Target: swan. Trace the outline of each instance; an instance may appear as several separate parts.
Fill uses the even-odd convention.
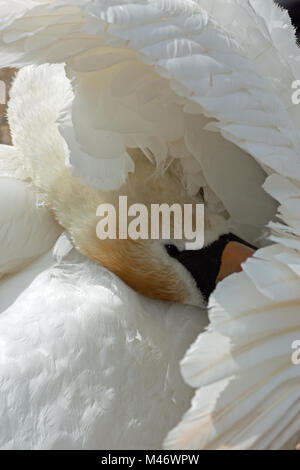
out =
[[[60,107],[60,98],[67,95],[64,85],[69,86],[63,66],[46,66],[23,68],[18,74],[12,87],[8,115],[14,143],[14,147],[2,146],[2,222],[11,222],[2,233],[2,270],[5,275],[0,285],[0,306],[2,325],[2,345],[5,352],[2,364],[8,371],[7,384],[1,390],[8,400],[15,402],[17,396],[29,395],[12,411],[5,400],[1,412],[6,428],[0,435],[1,448],[23,449],[28,448],[157,448],[188,407],[192,392],[182,381],[179,371],[179,361],[199,330],[203,330],[207,323],[206,315],[187,307],[150,303],[126,288],[112,275],[98,265],[104,266],[140,293],[161,300],[204,306],[204,297],[185,266],[169,255],[163,244],[146,241],[131,248],[127,239],[124,250],[119,240],[109,240],[108,249],[96,236],[96,211],[99,201],[111,201],[118,196],[118,191],[103,192],[94,190],[73,177],[64,163],[63,140],[55,126],[56,118],[53,102]],[[144,202],[154,201],[153,193],[157,193],[158,200],[187,202],[191,199],[177,179],[167,172],[158,177],[153,177],[154,165],[139,153],[135,158],[135,172],[121,188],[122,193]],[[228,227],[223,217],[216,216],[216,221],[211,234],[208,227],[205,234],[214,239]],[[68,395],[69,408],[82,417],[74,423],[59,406],[62,395]],[[43,110],[36,121],[27,122],[28,102],[37,103]],[[52,145],[48,156],[44,151],[51,146],[47,140],[42,145],[34,138],[41,135],[40,126],[45,137],[48,126]],[[37,162],[25,158],[28,142],[38,158]],[[7,425],[17,419],[25,423],[8,433]],[[45,85],[43,101],[34,96],[41,83]],[[91,351],[86,350],[91,333],[98,337]],[[72,373],[66,376],[66,364],[72,364]],[[80,377],[86,367],[89,372],[84,382]],[[104,437],[103,429],[108,426],[112,433]],[[125,397],[136,397],[129,407]],[[137,364],[131,364],[133,356],[141,357]],[[88,395],[82,400],[77,398],[78,392]],[[212,242],[208,255],[217,250]],[[133,378],[130,386],[124,372]],[[126,409],[116,403],[126,400]],[[95,405],[95,393],[99,388],[99,396]],[[15,322],[20,326],[10,333]],[[67,310],[69,318],[60,317]],[[41,415],[47,423],[40,425]],[[20,346],[20,341],[27,337],[24,345]],[[35,426],[39,433],[31,435]],[[35,331],[31,331],[32,324],[36,324]],[[71,326],[75,314],[76,324]],[[23,109],[23,119],[18,119]],[[87,258],[98,263],[93,265]],[[29,426],[30,434],[24,431]],[[117,257],[110,250],[117,251]],[[166,343],[165,336],[171,337]]]
[[[300,370],[286,362],[288,352],[279,346],[297,333],[298,268],[297,211],[293,202],[299,193],[298,112],[281,82],[296,79],[298,51],[288,16],[270,1],[262,6],[257,1],[201,0],[127,2],[85,1],[2,2],[1,8],[0,66],[23,67],[13,84],[8,113],[14,148],[3,148],[4,200],[14,199],[15,185],[23,191],[22,202],[24,211],[46,218],[52,233],[47,241],[40,227],[48,227],[38,219],[33,252],[21,248],[18,257],[3,254],[3,271],[24,270],[1,281],[2,292],[13,290],[13,296],[4,300],[2,338],[6,353],[2,365],[9,378],[4,390],[13,408],[3,406],[4,424],[2,448],[89,448],[158,446],[186,409],[191,395],[189,385],[198,389],[191,408],[165,441],[165,447],[182,448],[224,447],[270,447],[285,444],[297,431],[297,382]],[[116,249],[115,243],[102,250],[90,227],[95,227],[95,210],[99,195],[109,201],[125,189],[135,203],[136,193],[154,195],[157,186],[170,202],[204,199],[206,207],[205,233],[209,248],[227,232],[262,248],[243,265],[243,271],[220,282],[209,304],[210,328],[204,333],[203,316],[191,313],[191,306],[167,306],[139,296],[121,283],[107,268],[140,293],[155,298],[203,307],[205,294],[180,258],[185,250],[172,244],[171,255],[160,243]],[[131,397],[135,387],[136,408],[119,408],[121,426],[116,424],[117,403]],[[195,340],[195,331],[202,332],[181,363],[182,374],[188,385],[181,381],[177,364],[186,347]],[[182,319],[188,310],[191,327],[182,346]],[[116,342],[115,362],[122,358],[122,368],[114,369],[108,355]],[[53,254],[49,249],[64,227],[69,233],[60,237]],[[272,369],[271,353],[279,353],[278,369]],[[132,384],[119,372],[125,368],[135,377]],[[290,54],[284,61],[281,40],[290,47]],[[284,224],[273,221],[279,204]],[[172,322],[177,333],[173,339],[165,324]],[[100,349],[100,368],[90,363]],[[159,365],[156,377],[154,344],[158,349]],[[145,357],[133,370],[131,357]],[[112,425],[112,436],[103,436],[103,428]],[[16,210],[11,229],[18,227],[19,217]],[[10,326],[18,320],[20,326],[13,335]],[[167,398],[160,400],[166,383],[167,376]],[[155,179],[141,177],[153,172],[156,167]],[[274,308],[281,320],[273,323]],[[52,332],[61,331],[57,344]],[[40,435],[30,432],[33,422]],[[137,385],[136,374],[142,374],[143,380]],[[285,315],[285,301],[292,309]],[[269,375],[265,382],[261,379],[268,369]],[[241,398],[248,401],[241,411]],[[91,349],[84,347],[91,337]],[[74,364],[66,376],[67,364]],[[179,316],[164,314],[175,310]],[[120,328],[120,312],[125,315]],[[255,313],[249,316],[249,303]],[[74,406],[74,416],[67,411]],[[280,420],[285,408],[289,412]]]
[[[253,253],[246,245],[235,248],[238,238],[229,234],[229,224],[224,215],[214,213],[209,207],[205,212],[204,227],[206,250],[191,250],[185,249],[184,239],[175,245],[163,240],[134,240],[130,238],[120,239],[100,239],[97,235],[97,209],[100,204],[112,204],[117,208],[119,195],[126,195],[128,207],[141,202],[150,210],[151,204],[162,203],[185,205],[203,201],[200,196],[189,196],[181,182],[171,171],[172,165],[160,175],[155,175],[155,167],[139,150],[130,150],[135,167],[134,172],[129,174],[126,183],[121,186],[119,190],[97,191],[73,176],[65,164],[64,141],[55,126],[64,103],[71,91],[63,69],[59,66],[26,67],[18,74],[11,92],[8,114],[15,151],[19,152],[23,159],[20,165],[26,168],[33,187],[38,193],[41,204],[50,209],[59,223],[70,235],[78,251],[112,271],[137,292],[153,298],[202,306],[214,287],[216,277],[222,278]],[[224,255],[224,264],[221,260],[212,261],[228,242]],[[29,103],[36,103],[42,111],[36,111],[31,104],[34,114],[23,111],[29,108]],[[42,97],[39,83],[43,83]],[[38,235],[44,238],[44,234],[38,230]],[[58,82],[60,87],[59,93],[56,92]],[[41,129],[44,137],[40,139]],[[57,110],[53,105],[55,99]],[[37,87],[39,95],[35,95]]]

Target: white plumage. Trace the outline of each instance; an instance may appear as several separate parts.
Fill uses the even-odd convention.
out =
[[[21,171],[22,166],[18,159],[19,157],[15,148],[2,145],[0,148],[0,219],[1,223],[0,234],[0,277],[4,274],[16,272],[50,249],[61,232],[61,228],[55,223],[45,207],[39,206],[38,198],[33,192],[29,190],[28,185],[22,180],[27,176]],[[17,176],[21,180],[16,180]]]
[[[294,444],[299,428],[299,368],[291,363],[291,343],[299,337],[299,223],[300,173],[299,108],[291,103],[291,84],[300,76],[299,54],[289,16],[269,0],[220,0],[44,1],[0,2],[0,65],[18,67],[49,62],[66,64],[66,76],[62,65],[25,68],[15,83],[9,114],[15,149],[28,161],[40,162],[53,140],[54,149],[61,135],[64,139],[65,160],[74,174],[98,189],[118,189],[135,168],[127,147],[138,147],[163,170],[174,159],[187,191],[193,195],[202,187],[211,212],[228,213],[230,226],[241,236],[253,241],[261,235],[261,246],[267,241],[261,230],[268,221],[273,245],[261,249],[244,265],[244,271],[221,282],[210,302],[210,329],[200,335],[180,365],[185,382],[198,389],[190,409],[164,442],[168,448],[276,448]],[[14,304],[0,316],[3,373],[7,379],[1,389],[5,397],[1,435],[2,447],[53,448],[157,447],[169,429],[176,424],[187,407],[190,392],[180,381],[176,365],[198,326],[199,333],[204,323],[193,313],[184,332],[184,308],[177,306],[175,315],[153,302],[142,300],[109,273],[74,253],[70,260],[41,273]],[[36,264],[11,279],[2,281],[1,289],[20,290],[35,274]],[[48,95],[36,78],[44,74],[57,92]],[[274,221],[275,200],[279,201],[282,223]],[[14,258],[1,253],[2,273]],[[39,255],[50,247],[46,241],[31,257]],[[33,194],[27,203],[32,211],[46,210],[35,207]],[[131,358],[143,357],[140,363],[132,364]],[[112,427],[110,437],[102,430]],[[130,370],[132,382],[123,373]],[[25,199],[25,183],[20,183]],[[56,225],[49,222],[55,236]],[[25,112],[26,97],[30,108]],[[180,335],[172,335],[171,327]]]
[[[31,284],[0,316],[1,331],[0,336],[1,404],[0,445],[2,449],[130,449],[158,448],[168,430],[178,422],[184,409],[188,407],[191,392],[180,376],[178,363],[189,344],[206,322],[205,315],[193,308],[176,305],[166,306],[144,299],[128,288],[111,273],[75,253],[71,252],[60,265],[55,264],[55,258],[49,254],[14,279],[14,288],[24,288],[25,277]],[[8,279],[0,287],[1,307],[7,307],[5,300],[12,280]]]

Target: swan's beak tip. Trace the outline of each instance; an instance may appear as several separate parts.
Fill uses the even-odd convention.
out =
[[[222,254],[221,263],[220,269],[216,281],[219,282],[226,277],[236,272],[240,272],[242,269],[241,265],[249,258],[254,254],[255,250],[243,244],[236,241],[230,241],[225,247]]]

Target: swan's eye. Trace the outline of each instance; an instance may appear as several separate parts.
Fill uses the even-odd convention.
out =
[[[168,245],[165,245],[165,248],[167,252],[171,257],[175,257],[179,252],[178,248],[174,245],[170,244],[166,244]]]

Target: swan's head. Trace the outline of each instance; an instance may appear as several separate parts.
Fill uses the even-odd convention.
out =
[[[188,196],[181,182],[170,169],[161,175],[155,175],[154,167],[142,154],[135,158],[135,172],[130,175],[125,185],[117,192],[100,193],[102,203],[109,204],[116,208],[116,220],[118,224],[119,196],[126,196],[128,207],[138,203],[149,209],[148,227],[150,224],[151,204],[167,204],[169,208],[174,204],[181,207],[183,213],[185,204],[191,204],[194,210],[197,204],[204,204],[204,218],[200,227],[196,223],[196,210],[192,212],[193,226],[204,233],[204,246],[196,250],[188,244],[188,239],[174,239],[174,217],[171,217],[170,237],[166,239],[160,231],[160,239],[141,239],[135,240],[129,237],[124,239],[99,239],[95,229],[97,222],[93,216],[87,221],[88,211],[82,213],[82,224],[72,223],[71,233],[79,250],[93,260],[103,265],[120,277],[124,282],[138,292],[151,298],[203,306],[218,282],[228,275],[241,269],[241,263],[254,253],[247,244],[229,232],[226,214],[215,214],[205,206],[205,201],[200,193],[194,197]],[[128,216],[128,222],[134,220]]]

